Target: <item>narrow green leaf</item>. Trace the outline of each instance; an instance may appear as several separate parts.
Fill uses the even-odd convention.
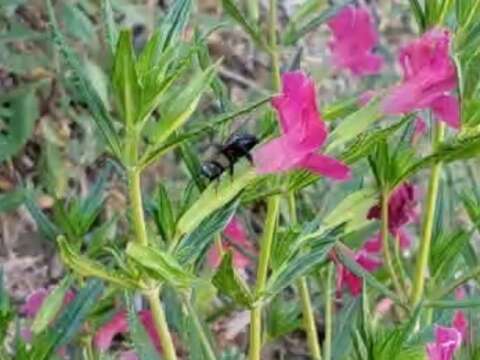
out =
[[[168,138],[171,135],[185,123],[194,112],[204,92],[209,86],[218,65],[218,63],[199,73],[198,72],[186,86],[173,93],[166,99],[162,103],[166,105],[161,119],[156,125],[151,128],[151,141],[156,144],[164,143]]]
[[[222,0],[222,4],[224,11],[236,21],[251,38],[259,48],[268,51],[268,47],[265,42],[259,30],[250,23],[241,12],[235,4],[233,0]]]
[[[409,0],[410,4],[410,7],[413,13],[420,31],[421,33],[425,28],[426,30],[426,18],[424,13],[422,7],[418,1],[419,0]]]
[[[380,119],[383,115],[379,109],[380,99],[378,97],[371,100],[367,105],[350,115],[342,121],[340,123],[333,131],[330,136],[330,142],[325,152],[331,152],[331,150],[353,139],[368,128],[369,125]]]
[[[56,240],[57,236],[59,236],[61,232],[57,226],[51,222],[44,212],[38,207],[32,193],[27,192],[25,195],[25,204],[30,214],[33,218],[38,228],[43,235],[48,239],[52,241]]]
[[[0,99],[0,111],[7,101],[10,106],[8,110],[9,116],[3,116],[0,114],[0,125],[3,129],[0,135],[0,163],[10,158],[18,153],[27,142],[33,132],[35,122],[38,118],[38,101],[32,88],[25,90],[11,98],[5,97]]]
[[[160,360],[160,357],[151,340],[145,328],[140,321],[137,314],[132,297],[125,295],[126,305],[128,313],[128,327],[129,331],[136,353],[140,360]]]
[[[177,0],[171,8],[161,25],[160,30],[161,35],[162,33],[162,44],[161,49],[164,50],[170,45],[174,43],[186,26],[187,25],[192,6],[192,0]]]
[[[268,96],[248,104],[241,108],[219,116],[207,123],[203,123],[186,132],[179,134],[181,135],[172,136],[166,143],[155,146],[146,153],[142,160],[142,167],[148,166],[158,159],[162,155],[166,152],[173,149],[187,141],[203,134],[211,130],[213,130],[224,124],[225,124],[239,116],[247,114],[253,111],[271,100],[272,96]]]
[[[229,250],[223,257],[220,265],[212,280],[213,285],[217,288],[220,293],[225,295],[232,299],[236,304],[249,309],[253,303],[253,296],[248,286],[236,271],[233,264],[233,255]]]
[[[196,279],[194,275],[186,271],[184,267],[171,255],[164,251],[154,248],[150,246],[146,246],[131,242],[128,246],[126,252],[129,257],[145,268],[149,270],[150,275],[158,280],[167,282],[176,288],[183,288],[190,287]]]
[[[112,81],[123,116],[127,129],[131,128],[137,120],[137,115],[140,105],[140,101],[141,89],[138,80],[136,69],[134,53],[132,42],[132,35],[130,30],[122,30],[119,37],[115,54],[113,69],[113,76]]]
[[[110,47],[112,55],[115,53],[115,50],[118,39],[118,31],[115,22],[114,17],[114,13],[112,7],[111,0],[102,0],[102,20],[105,27],[107,43]]]
[[[475,296],[475,298],[471,298],[463,300],[437,300],[425,301],[424,306],[428,307],[446,309],[457,309],[461,308],[480,307],[480,298]]]
[[[252,168],[249,167],[245,169],[237,171],[235,178],[231,179],[226,177],[220,180],[220,184],[210,184],[207,189],[203,192],[199,198],[181,217],[177,222],[176,233],[176,239],[180,238],[184,235],[190,233],[201,224],[204,219],[228,203],[233,199],[248,185],[258,176]]]
[[[0,194],[0,213],[5,212],[13,211],[14,210],[21,205],[24,201],[25,193],[24,189],[20,188],[6,193]]]
[[[83,326],[88,314],[97,303],[98,299],[104,288],[101,282],[97,280],[89,280],[83,288],[76,294],[75,298],[64,310],[54,323],[51,330],[47,332],[43,332],[33,341],[30,353],[30,359],[39,360],[49,360],[56,350],[70,342],[77,333]]]
[[[41,306],[34,319],[31,329],[34,334],[38,334],[42,332],[53,320],[60,310],[63,305],[65,296],[70,287],[72,283],[72,278],[68,276],[63,279],[55,289],[49,294],[43,302]]]
[[[91,259],[85,256],[81,255],[72,248],[64,237],[60,236],[57,240],[61,257],[64,263],[75,272],[85,277],[97,277],[122,288],[136,289],[140,287],[139,283],[134,279],[129,278],[121,272],[112,270],[105,268],[102,264]]]
[[[223,230],[235,213],[238,205],[238,201],[232,201],[213,213],[203,220],[194,230],[184,237],[182,239],[178,244],[175,250],[175,254],[181,263],[190,264],[195,262],[204,255],[210,245],[213,241],[215,235],[219,232]]]
[[[175,218],[174,209],[171,202],[167,192],[165,188],[162,184],[158,184],[155,199],[155,204],[153,207],[153,211],[156,223],[163,240],[167,243],[171,241],[175,231]]]
[[[55,15],[51,0],[47,0],[47,7],[53,41],[58,47],[63,58],[73,72],[72,82],[78,90],[79,94],[84,100],[88,106],[92,114],[96,124],[110,149],[116,156],[121,157],[120,140],[117,134],[112,121],[101,99],[88,79],[85,75],[80,61],[74,52],[68,45],[64,37],[59,28]]]

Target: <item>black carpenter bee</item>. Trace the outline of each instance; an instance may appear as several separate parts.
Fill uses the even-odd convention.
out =
[[[233,176],[235,163],[244,157],[252,164],[253,160],[250,151],[259,142],[256,136],[246,133],[241,134],[232,134],[227,140],[225,144],[215,146],[219,155],[223,155],[223,156],[227,162],[226,164],[222,163],[221,159],[207,161],[202,164],[201,171],[202,175],[209,179],[209,181],[216,180],[228,169],[231,176]]]

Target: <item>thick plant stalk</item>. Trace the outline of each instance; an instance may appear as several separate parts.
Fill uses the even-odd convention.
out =
[[[130,201],[132,223],[135,235],[135,240],[144,245],[148,245],[148,240],[143,210],[143,206],[141,190],[140,172],[135,168],[128,171],[128,189]],[[167,360],[176,360],[177,358],[175,349],[165,316],[164,311],[159,296],[159,290],[155,288],[147,292],[146,296],[150,306],[154,323],[160,339],[163,351],[164,358]]]
[[[277,0],[269,0],[269,43],[271,60],[273,88],[278,91],[281,87],[280,64],[279,56],[277,46],[277,37],[276,33],[277,29]]]
[[[269,198],[267,204],[267,212],[265,226],[261,243],[260,248],[259,262],[257,271],[255,295],[259,297],[263,291],[266,283],[272,246],[274,234],[276,229],[279,210],[279,196],[276,195]],[[250,337],[249,360],[261,360],[262,336],[262,304],[260,300],[251,310],[250,331]]]
[[[327,284],[325,292],[325,328],[324,351],[324,360],[331,360],[332,346],[333,322],[333,307],[334,303],[332,297],[333,292],[334,294],[334,271],[335,267],[333,263],[330,263],[328,267],[327,278]]]
[[[429,183],[426,207],[423,224],[422,234],[419,253],[411,297],[411,302],[413,306],[418,305],[422,299],[424,291],[425,281],[427,274],[431,245],[432,236],[437,200],[442,168],[442,163],[440,162],[433,165],[432,168]],[[445,130],[445,123],[437,122],[435,127],[435,131],[432,146],[434,150],[440,145],[444,138]]]
[[[304,326],[304,328],[307,334],[307,341],[310,353],[310,354],[314,360],[322,360],[321,351],[318,339],[314,313],[309,292],[307,280],[305,277],[301,277],[297,282],[297,289],[300,295],[302,307],[302,311]],[[290,216],[290,222],[293,224],[297,224],[296,205],[294,192],[288,195],[289,212]]]
[[[390,250],[389,241],[388,211],[389,193],[388,191],[383,191],[381,198],[381,236],[383,244],[383,249],[385,260],[386,266],[393,283],[396,293],[402,298],[403,293],[402,288],[393,264],[393,258]]]
[[[259,0],[247,0],[247,9],[249,16],[249,17],[254,24],[256,25],[258,22],[260,10],[260,7]]]

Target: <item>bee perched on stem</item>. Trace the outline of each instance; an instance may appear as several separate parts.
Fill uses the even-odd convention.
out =
[[[253,165],[253,160],[250,151],[259,141],[254,135],[246,133],[241,134],[232,134],[223,145],[216,144],[217,155],[222,155],[223,159],[219,157],[216,159],[207,161],[202,164],[201,171],[202,175],[206,177],[210,181],[218,180],[223,173],[228,169],[231,177],[233,176],[235,163],[237,163],[240,159],[244,157]]]

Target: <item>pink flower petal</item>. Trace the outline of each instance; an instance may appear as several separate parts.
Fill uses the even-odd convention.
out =
[[[372,90],[368,90],[359,95],[358,100],[358,104],[361,108],[362,107],[368,104],[373,97],[376,96],[376,92]]]
[[[454,314],[452,325],[455,329],[459,331],[462,337],[462,342],[467,342],[468,338],[468,329],[469,325],[468,320],[464,312],[460,310],[456,310]]]
[[[458,101],[455,97],[446,95],[442,95],[434,100],[431,105],[432,110],[439,120],[443,121],[449,126],[456,129],[460,128],[460,110]]]
[[[453,356],[456,351],[460,346],[462,340],[460,332],[454,328],[450,328],[441,326],[437,326],[435,329],[435,342],[429,343],[427,345],[427,354],[429,360],[453,360]]]
[[[349,167],[342,162],[331,157],[323,155],[315,154],[311,154],[306,157],[299,163],[299,167],[305,168],[313,172],[335,180],[343,181],[351,179],[351,172]]]
[[[121,353],[119,357],[119,360],[139,360],[138,356],[136,355],[135,351],[131,350],[130,351],[126,351]]]
[[[109,349],[114,337],[119,334],[128,332],[128,324],[125,311],[121,311],[114,315],[112,319],[100,328],[98,330],[94,338],[94,344],[96,348],[100,351],[105,351]]]
[[[377,74],[381,69],[384,63],[383,57],[371,53],[378,42],[378,34],[374,24],[374,21],[367,7],[356,7],[350,4],[341,10],[328,23],[333,36],[329,42],[329,47],[332,53],[334,65],[341,69],[348,69],[356,76]]]
[[[41,288],[36,290],[31,294],[27,297],[25,304],[22,306],[21,311],[24,315],[30,318],[34,318],[40,309],[43,302],[48,295],[49,291],[45,288]]]
[[[357,276],[345,267],[342,265],[336,269],[339,273],[339,278],[337,278],[337,292],[345,285],[348,289],[352,296],[356,296],[360,295],[362,290],[363,284],[362,278]],[[355,261],[365,270],[369,272],[375,271],[382,265],[382,261],[376,257],[370,254],[363,250],[359,250],[355,255]]]

